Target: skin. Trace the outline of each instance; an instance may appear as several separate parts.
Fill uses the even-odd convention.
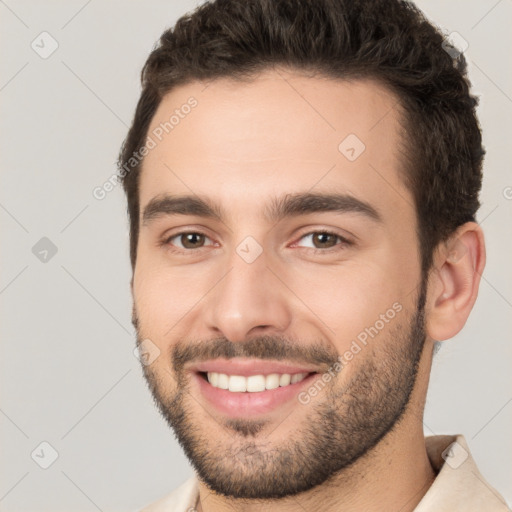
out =
[[[161,353],[143,372],[164,416],[177,431],[193,464],[204,472],[200,485],[199,511],[268,511],[306,510],[349,511],[413,510],[436,477],[425,450],[422,419],[432,359],[433,341],[453,337],[463,326],[474,303],[485,262],[483,234],[476,223],[467,223],[437,248],[425,295],[424,318],[419,307],[422,281],[414,202],[401,177],[399,108],[392,93],[373,81],[337,81],[305,76],[296,71],[279,69],[264,71],[248,84],[221,79],[208,84],[193,82],[174,89],[164,97],[152,121],[149,133],[194,95],[199,104],[145,157],[140,184],[141,224],[132,288],[138,342],[149,338]],[[295,400],[259,418],[233,424],[203,398],[186,367],[219,340],[242,355],[255,355],[252,343],[267,337],[271,345],[262,345],[271,357],[275,348],[290,340],[306,364],[313,348],[334,359],[349,350],[352,341],[397,302],[402,308],[308,405]],[[248,498],[249,487],[259,489],[266,474],[282,475],[281,490],[286,483],[285,468],[279,465],[279,453],[288,455],[290,466],[304,464],[292,448],[297,441],[306,453],[327,432],[331,437],[332,454],[312,450],[320,460],[319,469],[338,457],[338,470],[310,488],[275,499]],[[316,212],[271,222],[263,215],[270,198],[294,192],[347,193],[372,205],[382,218],[379,223],[359,213]],[[151,199],[164,193],[199,195],[219,204],[227,215],[219,220],[193,215],[160,216],[143,226],[142,212]],[[348,134],[356,134],[367,148],[354,162],[349,161],[337,148]],[[327,249],[307,235],[327,229],[353,242]],[[254,238],[263,250],[260,256],[248,264],[235,250],[248,235]],[[183,237],[159,244],[176,232],[201,232],[207,237],[193,249],[183,248]],[[188,347],[192,356],[180,367],[172,357]],[[219,487],[232,482],[230,497]],[[367,418],[372,418],[381,426],[371,429]],[[350,426],[364,433],[352,437]]]

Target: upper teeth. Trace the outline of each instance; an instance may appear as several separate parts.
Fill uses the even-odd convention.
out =
[[[208,372],[207,377],[210,384],[214,387],[222,389],[227,389],[232,392],[259,392],[289,385],[302,381],[309,373],[286,374],[253,375],[248,377],[234,375],[230,375],[214,372]]]

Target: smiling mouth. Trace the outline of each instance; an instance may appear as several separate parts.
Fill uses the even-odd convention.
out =
[[[303,404],[298,399],[299,393],[309,386],[313,385],[314,381],[319,378],[320,374],[312,369],[283,364],[253,364],[251,368],[242,364],[231,364],[232,368],[225,364],[210,362],[195,368],[192,372],[194,385],[199,399],[204,399],[206,408],[212,406],[216,413],[220,413],[227,417],[236,418],[254,418],[264,414],[277,413],[283,407],[297,406]]]
[[[209,383],[212,387],[236,393],[253,393],[267,391],[290,386],[301,382],[309,376],[317,372],[287,373],[260,374],[247,376],[233,375],[217,372],[197,372],[201,377]]]

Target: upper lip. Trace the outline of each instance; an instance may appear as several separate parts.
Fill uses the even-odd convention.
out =
[[[235,358],[233,359],[216,359],[193,364],[189,369],[195,372],[214,372],[226,374],[243,376],[276,374],[317,373],[317,369],[303,365],[275,361],[252,359]]]

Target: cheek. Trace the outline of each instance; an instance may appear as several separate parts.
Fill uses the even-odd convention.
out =
[[[157,344],[164,346],[171,340],[179,336],[190,315],[199,305],[216,280],[217,273],[191,266],[185,266],[170,268],[152,261],[146,263],[143,258],[138,262],[134,278],[133,291],[139,317],[140,327],[145,336],[155,340]]]
[[[382,337],[400,316],[400,311],[404,310],[410,299],[404,291],[409,288],[404,284],[406,277],[397,278],[396,273],[380,260],[379,264],[365,263],[349,263],[330,269],[320,267],[314,272],[296,272],[293,278],[289,276],[292,289],[305,305],[304,314],[332,340],[340,354],[351,346],[352,340],[368,338],[370,331],[373,338]]]

